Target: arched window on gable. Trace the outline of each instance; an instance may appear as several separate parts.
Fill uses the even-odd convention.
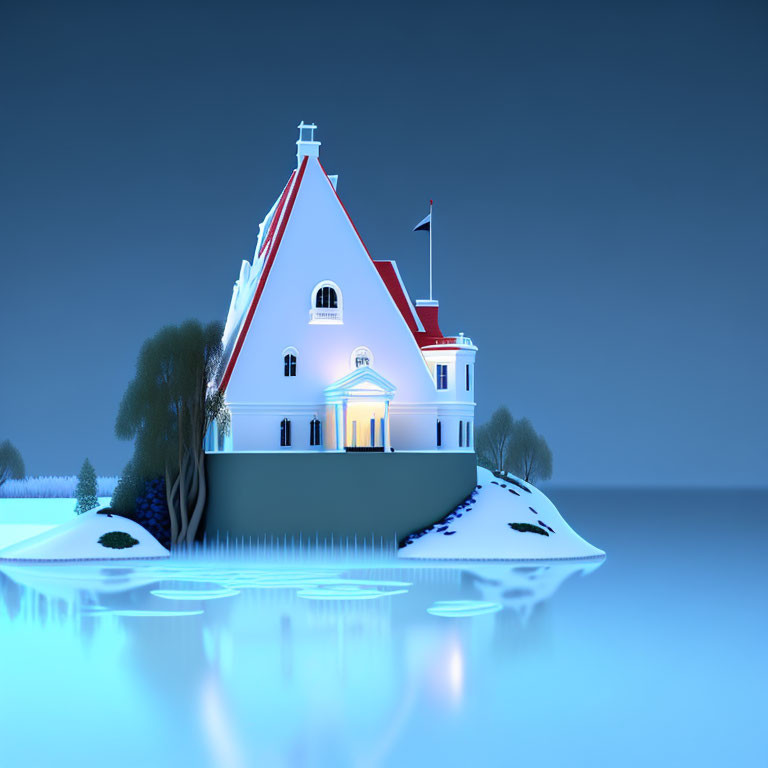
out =
[[[291,346],[283,351],[284,371],[284,377],[295,377],[297,374],[297,350]]]
[[[342,297],[341,292],[337,284],[326,280],[316,285],[313,290],[310,311],[310,323],[338,324],[342,322]]]
[[[328,285],[324,285],[316,292],[316,301],[315,305],[317,308],[336,309],[338,308],[338,296],[336,290],[332,287]]]
[[[361,346],[356,348],[355,348],[351,355],[350,362],[351,370],[363,366],[373,366],[373,356],[371,350],[367,347]]]

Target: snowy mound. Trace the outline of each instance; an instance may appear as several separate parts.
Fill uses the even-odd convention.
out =
[[[159,542],[140,525],[126,518],[115,515],[98,514],[96,510],[91,510],[70,521],[32,537],[0,550],[0,560],[31,561],[101,560],[168,557],[169,553]]]
[[[606,554],[587,542],[571,529],[548,498],[533,486],[511,476],[507,479],[495,477],[489,470],[478,467],[478,486],[468,499],[442,520],[424,531],[411,535],[399,551],[399,557],[406,558],[528,560],[600,557]]]

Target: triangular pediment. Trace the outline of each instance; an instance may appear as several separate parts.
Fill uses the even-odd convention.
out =
[[[326,399],[347,398],[372,398],[376,397],[391,400],[397,388],[379,373],[369,366],[363,365],[339,379],[325,389]]]

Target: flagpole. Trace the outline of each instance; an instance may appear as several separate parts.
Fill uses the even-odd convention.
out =
[[[429,298],[431,302],[433,297],[432,266],[432,229],[433,223],[432,214],[433,202],[434,201],[430,200],[430,215],[429,238]]]

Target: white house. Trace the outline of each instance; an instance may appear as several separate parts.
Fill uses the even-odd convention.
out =
[[[252,452],[473,451],[475,346],[466,335],[445,337],[438,326],[438,301],[411,301],[394,261],[373,261],[336,192],[337,176],[328,176],[320,162],[316,126],[300,124],[296,168],[261,225],[253,262],[244,261],[234,289],[223,338],[225,352],[218,385],[225,392],[232,419],[230,434],[218,435],[214,426],[205,445],[210,452]]]

